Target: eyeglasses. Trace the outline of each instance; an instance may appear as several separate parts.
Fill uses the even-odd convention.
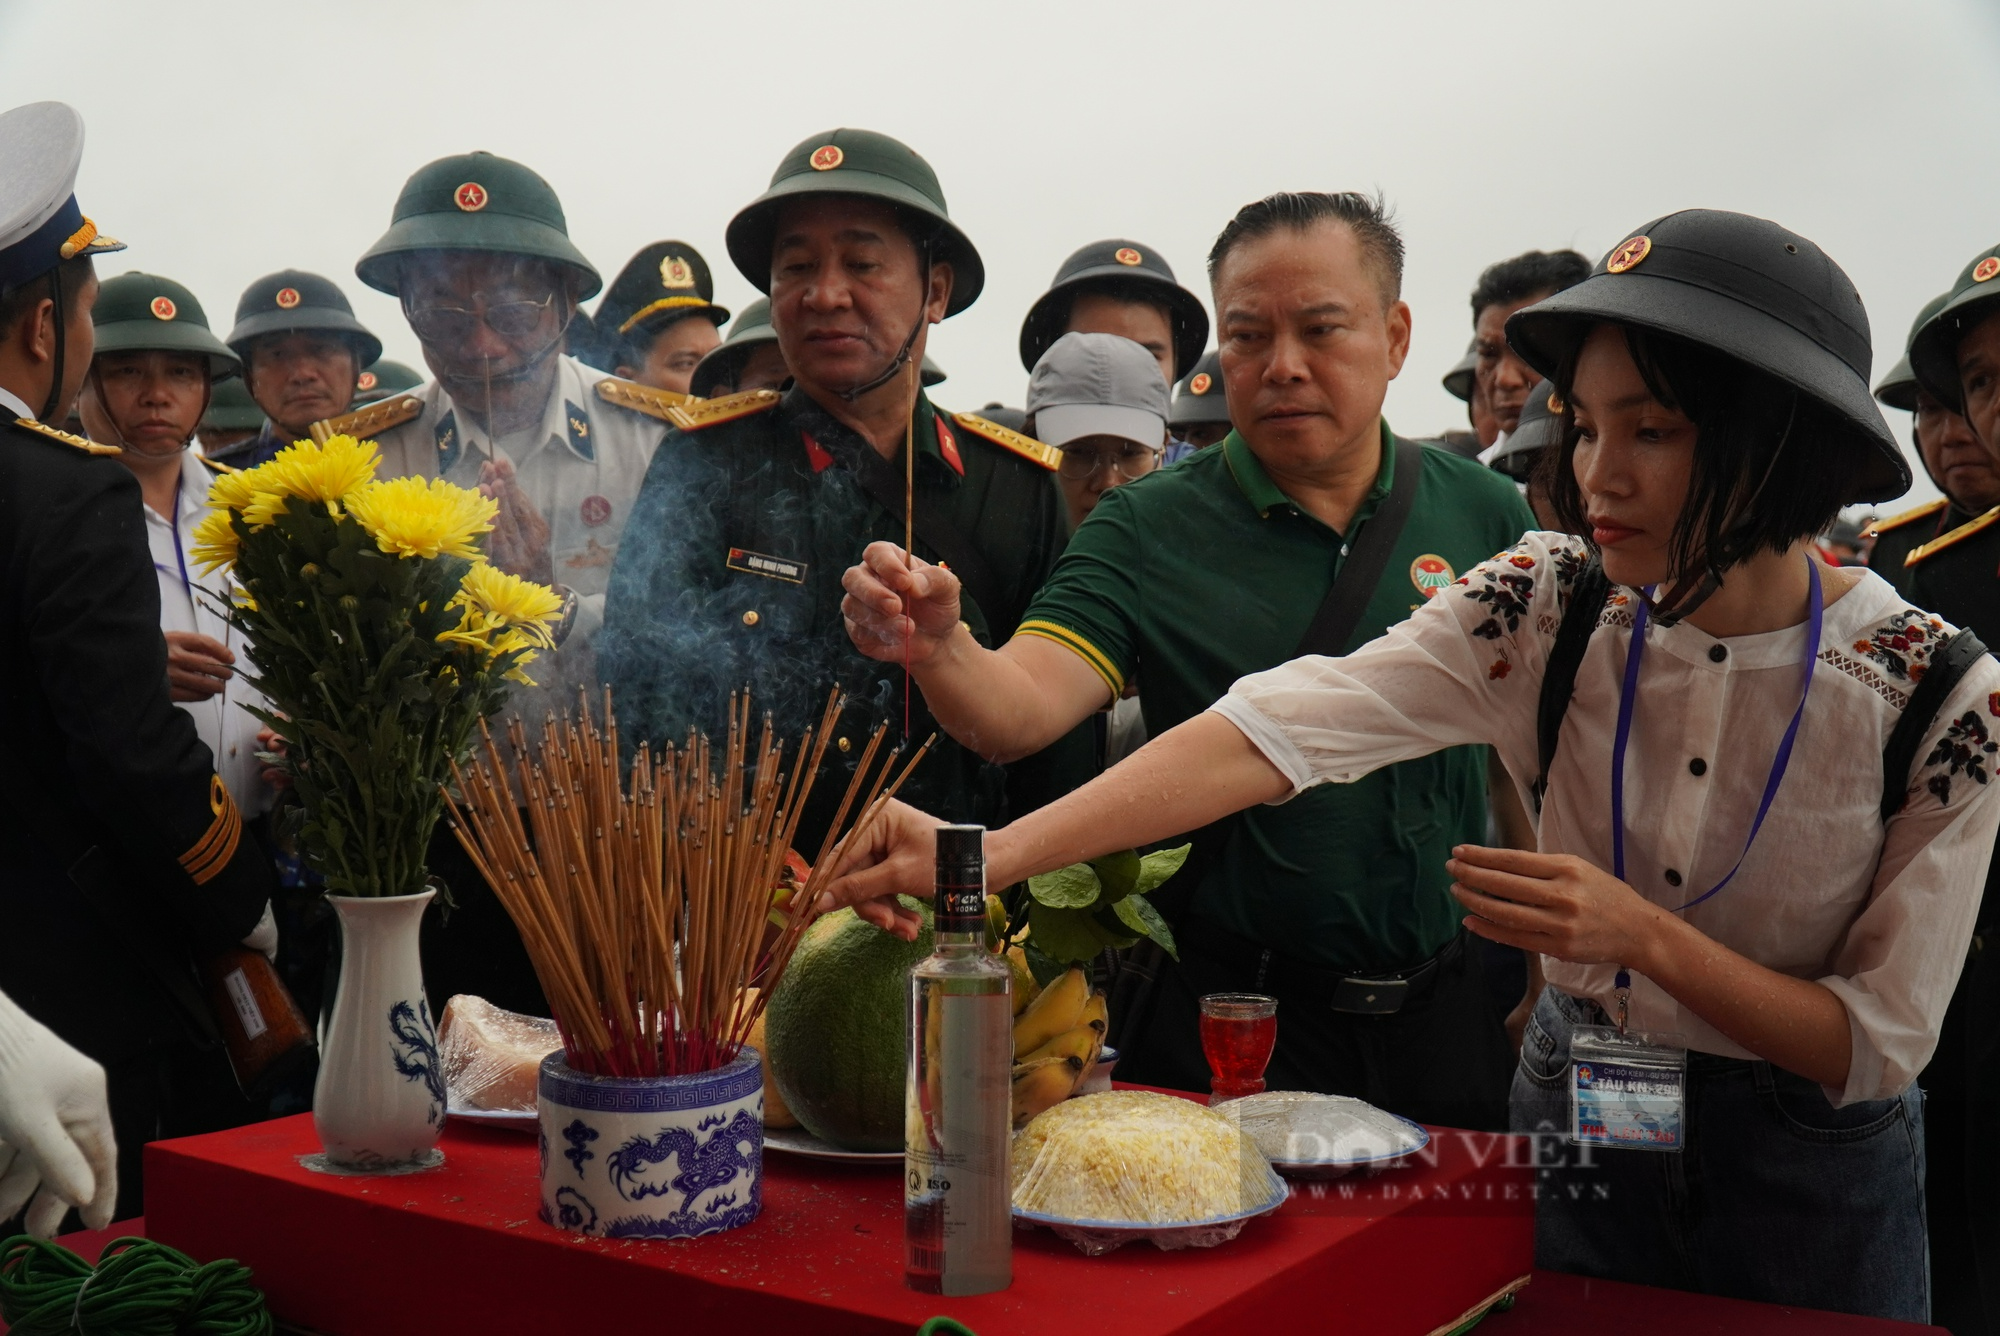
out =
[[[412,306],[405,304],[405,314],[413,330],[421,340],[430,343],[462,342],[472,336],[482,319],[481,312],[458,307],[436,306]],[[483,314],[483,322],[502,338],[513,340],[528,336],[537,330],[552,307],[556,295],[552,293],[539,301],[526,300],[502,302],[488,305]]]
[[[1058,469],[1060,477],[1072,481],[1085,481],[1102,470],[1109,469],[1127,481],[1146,475],[1156,467],[1165,449],[1133,443],[1117,451],[1086,448],[1062,448],[1062,458]]]

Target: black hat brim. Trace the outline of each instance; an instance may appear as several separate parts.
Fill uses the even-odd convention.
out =
[[[953,284],[945,315],[950,318],[970,306],[984,289],[984,264],[969,237],[918,190],[894,178],[877,173],[849,170],[839,172],[840,189],[831,189],[811,174],[790,176],[776,183],[733,217],[725,232],[726,249],[741,274],[759,293],[770,295],[770,261],[775,239],[777,211],[788,201],[816,196],[846,196],[886,203],[923,217],[938,228],[942,246],[931,258],[952,264]]]
[[[399,269],[408,254],[436,251],[464,251],[502,254],[557,262],[578,272],[582,280],[575,295],[579,301],[593,297],[602,289],[602,279],[595,267],[563,232],[548,224],[514,215],[491,213],[465,213],[452,216],[426,213],[398,220],[356,264],[356,275],[368,286],[392,296],[399,296]]]
[[[1992,283],[1967,290],[1932,316],[1912,337],[1907,362],[1916,382],[1955,412],[1964,412],[1963,391],[1957,364],[1957,346],[1963,335],[1984,320],[2000,312],[2000,283]]]
[[[237,354],[215,337],[210,329],[188,321],[164,321],[158,322],[120,321],[98,326],[95,333],[94,356],[128,352],[163,352],[195,354],[207,358],[212,381],[220,381],[241,373],[242,366]]]
[[[1885,406],[1906,412],[1915,412],[1919,383],[1912,369],[1910,359],[1906,356],[1887,374],[1874,390],[1874,398]]]
[[[1143,283],[1155,287],[1170,310],[1177,378],[1188,374],[1200,360],[1208,343],[1209,319],[1197,296],[1179,285],[1140,268],[1112,263],[1081,270],[1048,289],[1031,307],[1023,323],[1019,340],[1019,351],[1024,369],[1032,372],[1041,355],[1065,333],[1071,306],[1078,287],[1107,279]]]
[[[1865,462],[1845,502],[1887,501],[1903,495],[1912,483],[1912,472],[1865,381],[1832,352],[1785,323],[1726,296],[1677,280],[1647,275],[1643,270],[1619,275],[1600,274],[1515,313],[1505,326],[1508,343],[1534,370],[1552,380],[1558,366],[1596,324],[1609,321],[1670,334],[1727,355],[1786,384],[1826,406],[1849,428],[1849,442]]]
[[[350,314],[323,307],[296,307],[289,310],[278,308],[254,314],[238,322],[224,341],[247,365],[250,344],[257,339],[268,335],[298,332],[332,333],[344,336],[355,348],[358,369],[364,369],[381,358],[383,343]]]

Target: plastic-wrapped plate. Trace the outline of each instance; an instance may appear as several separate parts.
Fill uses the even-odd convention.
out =
[[[488,1110],[452,1102],[446,1110],[452,1119],[480,1125],[533,1134],[539,1131],[538,1110]]]
[[[1166,1251],[1195,1247],[1212,1247],[1235,1238],[1249,1221],[1277,1210],[1288,1198],[1290,1189],[1281,1183],[1277,1192],[1268,1202],[1230,1214],[1191,1222],[1171,1224],[1066,1218],[1016,1209],[1012,1212],[1018,1228],[1039,1224],[1071,1242],[1088,1256],[1100,1256],[1128,1242],[1147,1241]]]
[[[1391,1167],[1426,1147],[1430,1134],[1421,1125],[1354,1098],[1294,1091],[1273,1091],[1229,1101],[1215,1109],[1246,1132],[1278,1172],[1294,1178],[1329,1179],[1356,1172],[1373,1173]]]

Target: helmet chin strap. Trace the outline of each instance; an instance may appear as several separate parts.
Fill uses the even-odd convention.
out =
[[[924,304],[920,308],[916,321],[900,348],[881,373],[870,380],[836,393],[847,403],[853,403],[863,396],[889,383],[909,364],[914,344],[928,322],[926,316],[929,277],[932,264],[930,240],[926,240],[919,244],[920,276],[924,286]]]
[[[51,295],[53,299],[52,322],[54,339],[53,360],[53,378],[47,399],[40,414],[40,420],[49,426],[60,426],[57,416],[61,399],[66,368],[66,348],[65,305],[61,269],[60,264],[49,271]]]
[[[1662,626],[1671,626],[1691,616],[1722,586],[1724,571],[1711,562],[1704,571],[1680,577],[1663,598],[1646,600],[1649,616]],[[1722,528],[1725,533],[1753,508],[1769,484],[1795,424],[1799,398],[1798,392],[1794,390],[1785,428],[1757,485],[1746,499],[1734,504]]]
[[[104,410],[104,416],[117,440],[103,443],[115,445],[123,452],[137,454],[145,453],[135,449],[124,436],[122,428],[111,413],[103,391],[97,367],[94,361],[87,373],[87,379],[100,405]],[[195,419],[195,426],[179,444],[176,451],[183,452],[195,441],[200,429],[200,423],[211,405],[214,380],[212,373],[205,379],[202,406]]]

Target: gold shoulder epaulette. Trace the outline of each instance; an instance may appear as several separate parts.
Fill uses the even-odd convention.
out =
[[[397,395],[348,413],[311,424],[309,432],[313,440],[322,444],[333,436],[344,435],[363,440],[417,418],[423,410],[423,401],[411,395]]]
[[[769,410],[777,405],[782,397],[776,390],[758,389],[705,400],[696,400],[685,405],[670,407],[667,412],[667,419],[683,431],[695,431]]]
[[[240,470],[223,462],[198,454],[196,457],[200,463],[211,471],[219,475],[236,473]]]
[[[596,383],[596,394],[606,402],[672,423],[671,409],[683,408],[704,402],[696,396],[663,390],[614,377],[609,377]]]
[[[118,447],[96,443],[87,439],[50,426],[32,418],[18,417],[13,424],[18,427],[57,442],[94,455],[114,456],[122,453]]]
[[[2000,522],[2000,507],[1995,507],[1982,515],[1912,550],[1905,558],[1904,566],[1912,566],[1933,555]]]
[[[953,420],[964,429],[996,445],[1052,471],[1059,467],[1062,456],[1061,451],[1042,442],[972,413],[962,412],[954,415]]]
[[[1892,516],[1875,520],[1863,531],[1863,536],[1877,535],[1935,515],[1947,507],[1949,503],[1944,497]]]

